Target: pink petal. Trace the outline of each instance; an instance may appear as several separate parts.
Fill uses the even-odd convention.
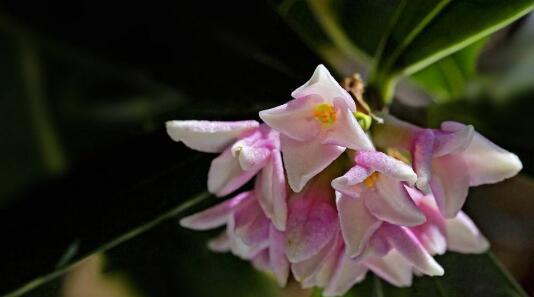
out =
[[[517,174],[522,168],[522,163],[516,155],[501,148],[480,134],[475,132],[473,139],[467,149],[460,154],[465,161],[469,172],[470,182],[470,186],[476,186],[484,184],[495,183],[511,177]],[[451,122],[446,122],[442,124],[442,130],[454,132],[464,128],[463,124]]]
[[[381,223],[381,221],[375,218],[366,208],[363,197],[353,198],[345,196],[341,194],[337,199],[337,207],[339,215],[341,229],[346,247],[346,251],[349,257],[354,257],[360,254],[371,236],[377,230]]]
[[[226,252],[230,251],[231,245],[231,240],[228,235],[227,232],[222,232],[220,235],[212,239],[208,242],[208,247],[211,251],[216,252],[223,253],[221,252]]]
[[[205,210],[181,219],[180,221],[180,225],[187,228],[197,230],[206,230],[216,228],[225,224],[226,224],[235,209],[251,198],[250,192],[244,192],[234,197]]]
[[[412,124],[402,121],[387,113],[380,113],[377,115],[384,120],[384,124],[377,124],[373,125],[373,141],[376,146],[381,147],[386,147],[401,148],[410,151],[412,150],[412,146],[416,138],[423,129]]]
[[[314,286],[321,287],[325,287],[332,278],[337,268],[338,260],[345,252],[343,241],[340,235],[336,235],[334,244],[326,256],[319,269],[313,276],[308,278],[303,281],[303,286],[308,287]]]
[[[402,183],[388,176],[381,174],[377,179],[374,188],[367,190],[362,196],[362,198],[365,194],[365,203],[372,214],[382,220],[395,224],[407,226],[413,226],[421,224],[425,222],[425,218],[423,213],[418,208],[407,192]]]
[[[172,121],[166,122],[167,132],[172,139],[178,142],[182,141],[187,146],[195,150],[212,153],[222,151],[230,145],[244,132],[257,128],[260,124],[256,121],[241,121],[233,122],[207,121],[187,120],[189,121]]]
[[[336,270],[325,288],[322,295],[326,297],[331,296],[339,296],[343,295],[355,284],[361,281],[365,278],[367,272],[367,268],[360,262],[350,259],[347,255],[342,253],[338,261]]]
[[[300,192],[308,181],[324,169],[344,152],[345,148],[333,145],[328,145],[320,144],[316,139],[309,142],[302,142],[294,140],[283,135],[280,136],[280,137],[284,163],[288,178],[288,182],[292,190],[296,192]]]
[[[282,287],[286,285],[289,273],[290,264],[285,254],[285,234],[279,231],[272,225],[271,225],[269,233],[269,252],[270,266],[277,280],[278,284]]]
[[[254,168],[254,170],[244,171],[241,167],[238,160],[232,155],[231,149],[227,149],[218,157],[212,161],[208,174],[208,191],[220,197],[227,195],[238,189],[246,183],[258,172],[260,168]]]
[[[315,70],[310,80],[300,87],[292,92],[292,97],[296,98],[300,98],[312,95],[318,95],[325,99],[329,100],[331,103],[336,98],[340,98],[345,101],[350,111],[355,112],[356,108],[355,102],[345,89],[342,88],[332,76],[324,65],[319,65]]]
[[[382,224],[381,230],[388,241],[401,255],[423,273],[433,276],[436,275],[443,275],[445,270],[435,261],[431,255],[427,253],[423,246],[418,242],[416,237],[407,228],[388,224]]]
[[[435,135],[434,150],[434,157],[442,156],[448,154],[458,153],[464,151],[469,145],[472,141],[475,134],[476,133],[472,125],[463,126],[463,128],[452,132],[448,132],[436,131]],[[447,126],[447,122],[441,124]]]
[[[287,240],[286,253],[291,263],[301,262],[308,259],[319,252],[332,238],[336,233],[338,229],[337,220],[337,213],[331,204],[322,197],[312,197],[311,195],[316,195],[316,193],[309,193],[309,195],[302,195],[293,197],[289,203],[289,209],[287,225]]]
[[[356,150],[374,150],[374,147],[370,139],[360,126],[344,101],[339,98],[334,101],[335,110],[336,108],[337,118],[331,127],[329,127],[321,143],[327,144],[331,144]]]
[[[489,243],[481,233],[470,218],[465,213],[461,212],[456,216],[458,217],[446,221],[448,248],[449,250],[464,253],[481,253],[487,251],[489,247]]]
[[[325,260],[328,256],[332,249],[336,247],[337,241],[337,236],[332,240],[330,240],[328,244],[323,247],[317,254],[306,260],[292,264],[291,267],[294,276],[297,281],[301,282],[308,278],[313,277],[323,265],[322,265]]]
[[[454,218],[460,210],[464,204],[468,194],[469,184],[469,173],[466,165],[462,158],[455,155],[448,155],[433,159],[433,176],[431,182],[431,187],[439,209],[444,216],[448,218]]]
[[[430,192],[429,186],[429,182],[431,178],[432,159],[433,155],[434,137],[432,130],[426,129],[421,132],[417,138],[414,143],[413,151],[412,155],[413,159],[413,166],[415,171],[417,175],[417,179],[416,186],[422,191],[426,193]]]
[[[314,109],[316,105],[322,103],[324,99],[316,95],[312,95],[310,96],[302,97],[292,100],[285,104],[269,109],[260,111],[259,114],[260,118],[268,125],[275,130],[295,140],[302,141],[308,141],[317,136],[320,131],[320,123],[313,119]]]
[[[445,223],[445,219],[436,207],[430,203],[433,198],[430,195],[425,197],[418,203],[418,207],[423,211],[427,220],[425,223],[411,228],[410,229],[430,254],[444,254],[447,248],[447,238],[446,240],[447,233]]]
[[[400,287],[406,287],[411,286],[413,277],[412,270],[412,265],[396,251],[394,249],[384,257],[370,257],[365,260],[365,265],[372,271],[380,277],[395,286]]]
[[[405,181],[412,186],[417,180],[417,176],[410,166],[400,161],[381,152],[375,151],[359,151],[355,158],[355,162],[360,165],[389,176],[394,178],[400,181]]]
[[[365,188],[361,184],[365,179],[371,175],[373,171],[361,166],[357,165],[352,167],[349,171],[342,176],[332,180],[331,185],[335,190],[341,193],[350,197],[358,197]]]
[[[256,184],[258,200],[267,217],[271,220],[278,230],[284,231],[286,227],[287,217],[287,193],[286,184],[280,152],[277,151],[272,153],[270,160],[257,177]]]
[[[269,253],[268,249],[264,249],[252,258],[251,261],[254,268],[260,271],[267,272],[271,272],[271,270],[269,258]]]

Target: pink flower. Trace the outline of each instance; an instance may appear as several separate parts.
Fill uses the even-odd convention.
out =
[[[373,133],[373,140],[379,147],[392,147],[404,149],[410,152],[414,169],[418,177],[416,187],[426,193],[432,192],[440,211],[448,218],[453,218],[457,215],[464,203],[467,196],[469,187],[498,182],[515,175],[521,170],[522,166],[521,162],[517,156],[499,147],[475,131],[472,126],[454,122],[442,122],[440,129],[425,129],[399,120],[389,115],[382,115],[385,121],[383,125],[378,125]]]
[[[373,149],[373,144],[358,124],[353,114],[356,110],[355,103],[351,97],[335,80],[323,65],[319,65],[310,80],[291,94],[295,99],[272,109],[264,110],[259,113],[261,119],[271,127],[281,133],[281,148],[290,187],[296,192],[300,192],[307,182],[324,169],[344,152],[346,148],[357,149]]]
[[[184,227],[195,230],[205,230],[212,229],[226,225],[226,229],[217,237],[209,242],[208,247],[214,252],[230,252],[246,260],[250,260],[256,268],[272,273],[281,286],[285,286],[289,273],[289,263],[284,251],[285,243],[285,234],[278,230],[265,215],[254,192],[244,192],[215,206],[182,219],[179,223]]]
[[[489,247],[489,243],[477,228],[473,222],[465,213],[461,211],[453,218],[447,218],[442,215],[439,210],[432,195],[426,195],[414,189],[409,189],[410,194],[414,199],[419,207],[425,214],[427,221],[423,224],[410,228],[430,254],[443,254],[447,250],[463,253],[481,253],[486,251]]]
[[[286,191],[286,185],[279,148],[279,134],[265,125],[261,125],[255,121],[226,122],[206,121],[193,121],[171,121],[166,124],[168,133],[173,140],[182,142],[189,147],[204,152],[221,152],[223,153],[212,161],[208,174],[208,190],[218,196],[224,196],[233,192],[249,181],[258,173],[257,191],[261,193],[257,198],[266,215],[279,230],[284,230],[287,218]]]
[[[342,176],[332,180],[332,187],[338,191],[337,204],[341,229],[349,256],[354,257],[359,255],[370,237],[383,221],[398,225],[411,226],[421,224],[425,221],[425,217],[414,202],[403,184],[413,185],[417,178],[410,166],[383,153],[375,151],[358,151],[354,159],[356,165]]]

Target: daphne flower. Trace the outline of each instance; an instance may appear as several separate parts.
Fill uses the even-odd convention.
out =
[[[261,119],[271,127],[281,133],[281,148],[290,187],[294,192],[300,192],[309,180],[324,169],[344,152],[345,148],[356,149],[372,149],[373,145],[358,124],[353,115],[356,110],[355,103],[351,97],[335,80],[323,65],[319,65],[310,80],[291,94],[294,99],[285,104],[268,110],[264,110],[259,113]]]
[[[481,233],[471,219],[465,213],[461,211],[453,218],[446,218],[439,211],[432,195],[426,195],[414,189],[409,189],[410,195],[416,202],[419,208],[424,212],[427,219],[424,224],[410,228],[430,254],[443,254],[447,250],[463,253],[481,253],[486,251],[489,247],[489,243]]]
[[[246,260],[250,260],[256,268],[273,273],[281,287],[286,284],[289,272],[289,263],[284,252],[285,238],[283,233],[277,229],[265,215],[254,192],[244,192],[215,206],[182,219],[179,223],[184,227],[195,230],[207,230],[226,225],[226,230],[207,244],[211,250],[217,252],[230,252]]]
[[[380,225],[381,221],[407,226],[414,226],[424,222],[425,218],[409,195],[403,184],[413,185],[417,178],[410,166],[383,153],[375,151],[358,151],[355,156],[354,160],[356,164],[344,175],[333,180],[331,184],[340,194],[337,199],[337,206],[343,235],[349,256],[354,257],[360,254],[370,236]]]
[[[315,287],[324,288],[323,296],[336,296],[345,294],[353,285],[363,280],[369,269],[385,280],[396,286],[402,287],[411,285],[414,270],[430,275],[442,275],[444,272],[442,268],[425,249],[414,234],[407,228],[384,223],[373,234],[372,238],[366,246],[366,251],[362,256],[355,258],[349,257],[345,244],[341,234],[334,235],[328,243],[318,253],[306,260],[300,262],[292,263],[291,269],[296,279],[301,282],[304,288]]]
[[[272,219],[276,227],[280,230],[284,230],[287,216],[286,195],[286,185],[283,171],[283,167],[279,149],[279,134],[265,125],[261,125],[255,121],[226,122],[206,121],[169,121],[167,125],[167,131],[173,140],[182,142],[191,148],[205,152],[223,152],[220,156],[213,160],[208,175],[208,190],[218,196],[225,196],[242,186],[263,169],[258,178],[258,191],[262,192],[258,199],[268,218]]]
[[[420,190],[427,193],[431,191],[441,212],[448,218],[453,218],[457,215],[464,203],[467,196],[469,187],[498,182],[515,175],[521,170],[522,166],[521,162],[517,156],[499,147],[475,131],[472,126],[454,122],[442,122],[440,129],[424,129],[397,119],[388,115],[384,115],[384,125],[378,125],[373,134],[373,139],[379,147],[393,147],[405,149],[411,153],[413,167],[418,177],[416,185]]]

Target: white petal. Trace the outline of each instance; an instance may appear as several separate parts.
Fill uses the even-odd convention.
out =
[[[374,217],[366,208],[363,197],[353,198],[341,195],[337,199],[337,206],[340,222],[342,232],[345,242],[348,256],[355,257],[360,254],[370,238],[380,225],[381,221]]]
[[[395,250],[391,250],[385,257],[370,257],[365,260],[365,265],[372,271],[380,277],[395,286],[400,287],[406,287],[411,286],[413,277],[412,270],[412,265]]]
[[[292,100],[285,104],[269,109],[260,111],[259,116],[265,123],[273,129],[287,136],[300,141],[307,141],[315,137],[319,134],[321,128],[320,123],[313,118],[315,106],[324,102],[321,97],[313,95]]]
[[[315,94],[320,96],[332,102],[336,98],[342,98],[347,104],[352,112],[356,111],[356,106],[352,98],[347,91],[340,86],[324,65],[318,65],[309,81],[291,93],[292,97],[299,98]]]
[[[447,220],[446,223],[448,246],[448,250],[464,253],[481,253],[487,251],[489,247],[489,242],[484,237],[469,217],[464,212],[459,212],[456,218]]]
[[[425,215],[420,211],[411,198],[402,183],[386,175],[380,174],[373,189],[371,189],[365,192],[365,204],[373,215],[385,221],[395,224],[406,226],[414,226],[425,222]]]
[[[337,118],[331,127],[327,128],[326,134],[321,142],[327,144],[332,144],[356,150],[374,150],[374,147],[370,139],[360,126],[346,104],[339,98],[334,101],[337,117]]]
[[[261,168],[256,168],[246,171],[242,169],[238,159],[233,156],[230,148],[226,150],[218,157],[212,161],[208,174],[208,191],[218,196],[224,196],[231,193],[239,188],[249,181],[259,170]]]
[[[182,141],[187,146],[193,149],[204,152],[221,152],[235,141],[243,132],[257,128],[260,124],[256,121],[241,121],[233,122],[207,121],[187,120],[189,121],[170,121],[166,122],[166,126],[167,132],[172,139],[178,142]]]
[[[333,145],[328,145],[320,144],[316,139],[308,142],[303,142],[297,141],[283,135],[281,135],[281,148],[282,150],[284,163],[288,178],[288,182],[292,190],[296,192],[300,192],[308,181],[323,170],[344,152],[345,148]]]
[[[460,153],[467,165],[469,173],[471,186],[476,186],[484,184],[495,183],[511,177],[517,174],[522,168],[522,163],[516,155],[501,148],[480,134],[476,132],[472,141],[465,151]],[[464,128],[463,124],[451,122],[446,122],[441,125],[443,130],[454,132]]]

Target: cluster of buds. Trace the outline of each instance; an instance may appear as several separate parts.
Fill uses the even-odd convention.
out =
[[[294,99],[285,104],[258,113],[264,123],[253,121],[222,122],[206,121],[171,121],[167,123],[167,130],[172,139],[198,151],[221,154],[212,161],[208,176],[208,190],[216,196],[227,196],[255,178],[253,188],[208,209],[181,219],[181,225],[194,230],[205,230],[226,226],[225,230],[207,245],[215,252],[230,252],[251,262],[256,268],[273,274],[280,285],[284,287],[290,274],[305,288],[322,287],[324,296],[342,295],[371,271],[394,286],[411,286],[413,274],[437,276],[445,272],[433,257],[448,250],[465,253],[481,253],[488,249],[489,244],[466,214],[461,211],[470,186],[499,182],[518,173],[523,166],[517,156],[497,146],[476,132],[472,126],[454,122],[444,122],[439,129],[422,128],[402,121],[387,114],[378,114],[383,122],[374,125],[371,131],[357,120],[355,101],[347,91],[339,85],[324,66],[319,65],[309,81],[292,93]]]

